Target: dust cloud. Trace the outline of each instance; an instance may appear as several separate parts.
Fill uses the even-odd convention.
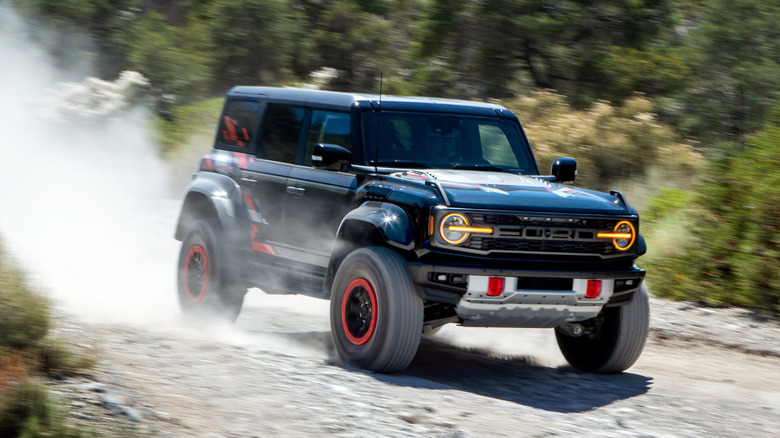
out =
[[[205,339],[241,346],[327,357],[328,346],[298,343],[297,321],[304,321],[323,338],[329,327],[326,301],[302,297],[270,296],[255,288],[248,293],[244,311],[249,315],[239,321],[238,327],[215,325],[197,331],[185,325],[177,304],[175,271],[180,243],[172,237],[183,194],[178,176],[184,166],[192,173],[198,160],[179,163],[173,168],[160,159],[152,139],[151,112],[142,105],[130,106],[126,99],[130,86],[143,86],[144,78],[127,71],[111,82],[89,77],[89,72],[58,71],[45,50],[26,37],[31,31],[6,3],[0,1],[0,94],[0,238],[13,257],[30,275],[32,282],[66,312],[88,322],[122,324],[166,331],[181,337]]]
[[[84,318],[101,322],[127,322],[160,323],[174,319],[177,314],[174,277],[177,246],[172,236],[180,194],[169,192],[166,180],[167,171],[150,140],[149,112],[141,106],[130,109],[117,105],[100,115],[90,111],[96,108],[78,89],[92,83],[94,89],[111,85],[93,79],[77,84],[62,84],[60,79],[78,76],[78,72],[58,72],[43,49],[25,37],[30,31],[5,2],[0,4],[0,108],[0,234],[9,250],[32,277],[32,281],[65,310]],[[104,101],[112,96],[101,95]]]

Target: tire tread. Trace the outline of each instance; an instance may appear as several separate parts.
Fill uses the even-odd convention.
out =
[[[389,373],[402,370],[407,367],[416,354],[421,339],[423,319],[423,304],[415,289],[405,261],[400,255],[391,249],[383,247],[366,247],[355,250],[345,258],[334,281],[334,288],[346,283],[345,276],[348,269],[341,269],[356,264],[367,264],[375,267],[388,290],[378,292],[386,295],[385,303],[387,316],[384,339],[374,339],[382,343],[370,357],[357,359],[349,357],[349,352],[339,344],[339,321],[340,309],[337,298],[331,297],[331,325],[335,342],[340,355],[348,361],[354,361],[362,367],[376,372]]]
[[[649,317],[650,313],[648,293],[644,282],[635,293],[632,302],[621,307],[619,312],[620,324],[620,330],[615,348],[606,363],[595,371],[599,373],[619,373],[631,367],[639,358],[644,348],[649,330]]]

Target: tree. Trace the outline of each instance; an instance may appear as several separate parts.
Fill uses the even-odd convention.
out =
[[[679,76],[670,73],[682,63],[668,51],[659,49],[633,69],[634,60],[670,29],[674,21],[670,13],[671,7],[668,0],[638,0],[630,2],[611,0],[571,1],[536,0],[493,0],[460,2],[456,4],[442,0],[433,0],[430,4],[422,25],[420,54],[424,57],[438,56],[460,76],[477,83],[481,97],[502,97],[513,94],[521,83],[521,88],[552,88],[567,95],[574,104],[585,105],[599,99],[620,101],[638,89],[669,92],[682,86]],[[640,74],[644,75],[642,82],[632,78]]]
[[[751,0],[715,0],[709,5],[703,18],[696,29],[691,31],[685,55],[689,59],[695,80],[684,95],[685,112],[680,121],[681,128],[689,134],[708,140],[737,140],[740,136],[757,130],[761,125],[767,112],[780,96],[780,16],[780,4],[775,1]]]
[[[220,92],[236,84],[254,85],[259,84],[272,84],[285,78],[289,58],[295,54],[290,53],[291,42],[301,37],[299,28],[291,19],[291,13],[288,2],[284,0],[216,0],[207,8],[208,26],[214,53],[216,87]]]
[[[180,103],[188,103],[192,98],[204,95],[212,79],[211,72],[211,61],[208,55],[209,45],[205,38],[204,25],[200,23],[190,23],[188,27],[176,27],[168,25],[164,16],[155,12],[150,12],[140,17],[127,29],[127,33],[122,33],[115,36],[119,45],[126,54],[129,67],[137,70],[146,76],[158,96],[167,95]]]
[[[306,11],[310,28],[310,47],[308,65],[310,70],[328,67],[337,69],[340,75],[328,85],[332,88],[339,90],[363,91],[378,92],[380,73],[385,73],[385,77],[393,77],[400,69],[408,35],[407,29],[409,1],[392,2],[379,0],[364,2],[353,0],[327,0],[321,2],[307,1],[301,2],[308,5]]]

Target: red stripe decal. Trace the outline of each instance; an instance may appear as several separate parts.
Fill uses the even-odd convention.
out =
[[[234,153],[234,155],[238,160],[239,164],[239,168],[244,169],[246,169],[247,165],[247,158],[246,154],[240,153]]]
[[[226,139],[236,142],[237,145],[241,147],[245,146],[245,143],[239,140],[238,139],[235,128],[238,123],[234,120],[227,116],[224,116],[224,120],[225,126],[227,130],[228,135]],[[224,131],[223,134],[224,137]]]
[[[252,247],[254,251],[265,253],[273,255],[277,255],[273,249],[270,245],[264,243],[258,242],[252,242]]]
[[[244,193],[244,201],[246,205],[247,203],[248,208],[253,211],[256,211],[256,209],[250,196],[248,193]]]

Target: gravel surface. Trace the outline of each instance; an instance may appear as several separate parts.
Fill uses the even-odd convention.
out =
[[[780,323],[745,309],[735,308],[718,309],[700,307],[690,302],[673,302],[657,299],[651,299],[651,331],[654,338],[660,340],[673,339],[677,341],[687,341],[693,344],[705,344],[722,348],[731,349],[745,353],[776,358],[780,357]]]
[[[327,303],[302,297],[267,297],[247,306],[235,327],[212,327],[201,331],[172,325],[152,330],[126,325],[90,324],[71,317],[62,317],[59,332],[94,350],[102,360],[89,374],[60,381],[51,387],[71,408],[70,418],[76,425],[95,429],[100,436],[178,436],[223,437],[328,435],[343,436],[430,436],[439,437],[496,436],[630,436],[654,437],[749,436],[780,436],[780,395],[779,324],[736,309],[712,309],[652,299],[651,337],[640,361],[625,374],[605,376],[580,373],[566,366],[556,349],[551,331],[472,329],[451,326],[424,342],[410,368],[400,374],[380,375],[346,367],[336,361],[328,330]]]

